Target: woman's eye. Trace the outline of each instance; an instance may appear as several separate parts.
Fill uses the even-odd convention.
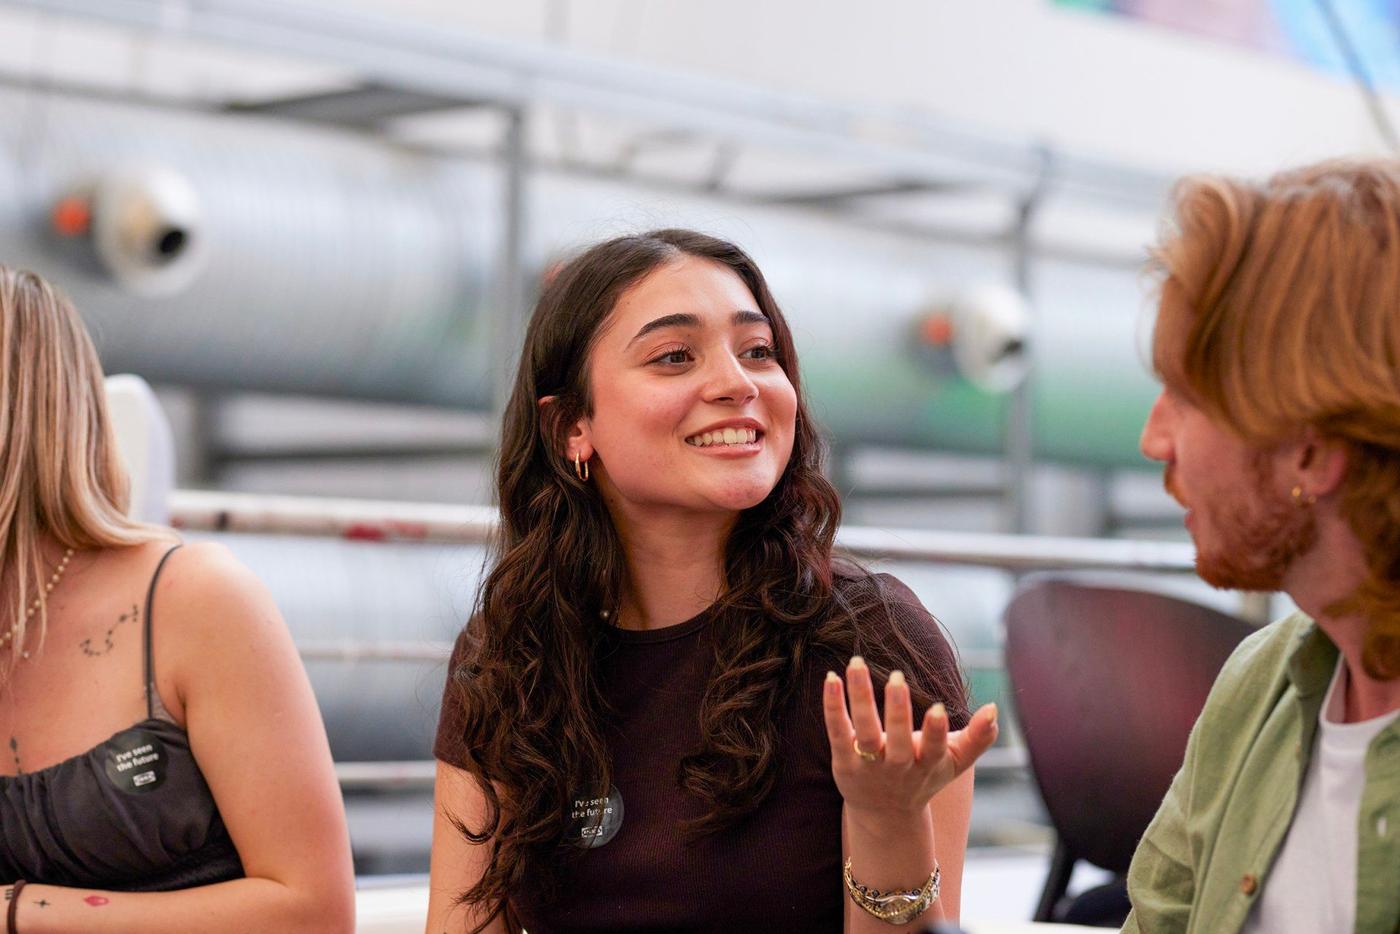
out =
[[[689,362],[690,356],[689,351],[683,348],[680,348],[668,351],[653,359],[651,362],[656,363],[672,365],[678,365]]]
[[[773,348],[768,345],[758,345],[744,352],[741,356],[751,359],[758,360],[770,360],[775,358],[775,353]]]

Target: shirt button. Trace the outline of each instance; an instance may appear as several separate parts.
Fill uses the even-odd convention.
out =
[[[1254,894],[1258,887],[1258,881],[1255,875],[1251,874],[1245,874],[1240,881],[1240,889],[1242,893],[1248,896]]]

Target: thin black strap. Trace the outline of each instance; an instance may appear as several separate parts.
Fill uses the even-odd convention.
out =
[[[182,546],[178,544],[169,549],[162,557],[152,576],[146,597],[143,623],[144,659],[144,671],[148,718],[154,718],[154,704],[153,700],[154,682],[152,625],[152,606],[157,582],[162,569],[172,554]]]

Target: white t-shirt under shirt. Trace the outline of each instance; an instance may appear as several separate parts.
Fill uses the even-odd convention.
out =
[[[1290,829],[1266,880],[1261,895],[1242,930],[1242,934],[1316,934],[1320,932],[1350,932],[1354,929],[1360,804],[1365,782],[1365,759],[1370,742],[1400,715],[1400,709],[1359,723],[1344,723],[1347,672],[1344,659],[1340,658],[1319,717],[1315,745]]]

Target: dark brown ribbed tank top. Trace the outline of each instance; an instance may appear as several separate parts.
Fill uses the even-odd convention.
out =
[[[683,624],[650,631],[612,630],[599,660],[600,684],[616,715],[606,737],[613,762],[615,794],[606,797],[595,789],[579,789],[574,801],[578,829],[588,825],[589,809],[613,808],[600,830],[611,838],[566,864],[559,898],[547,904],[528,885],[512,898],[512,911],[530,933],[631,931],[840,933],[843,908],[840,818],[843,801],[833,779],[821,705],[825,671],[844,666],[845,659],[814,658],[802,672],[795,700],[781,721],[781,772],[775,789],[753,815],[716,834],[691,841],[682,835],[679,824],[702,813],[702,803],[677,786],[679,760],[699,746],[698,712],[714,659],[706,633],[707,613]],[[956,657],[939,626],[905,586],[887,575],[877,575],[873,582],[883,591],[896,625],[924,658],[953,684],[961,684]],[[437,758],[452,765],[463,762],[460,712],[454,710],[448,689],[434,749]],[[943,697],[956,729],[967,722],[967,697]],[[466,642],[460,638],[450,671],[458,670]],[[889,626],[878,612],[861,626]],[[871,577],[840,586],[868,588]],[[870,641],[884,641],[881,633],[867,632]]]

